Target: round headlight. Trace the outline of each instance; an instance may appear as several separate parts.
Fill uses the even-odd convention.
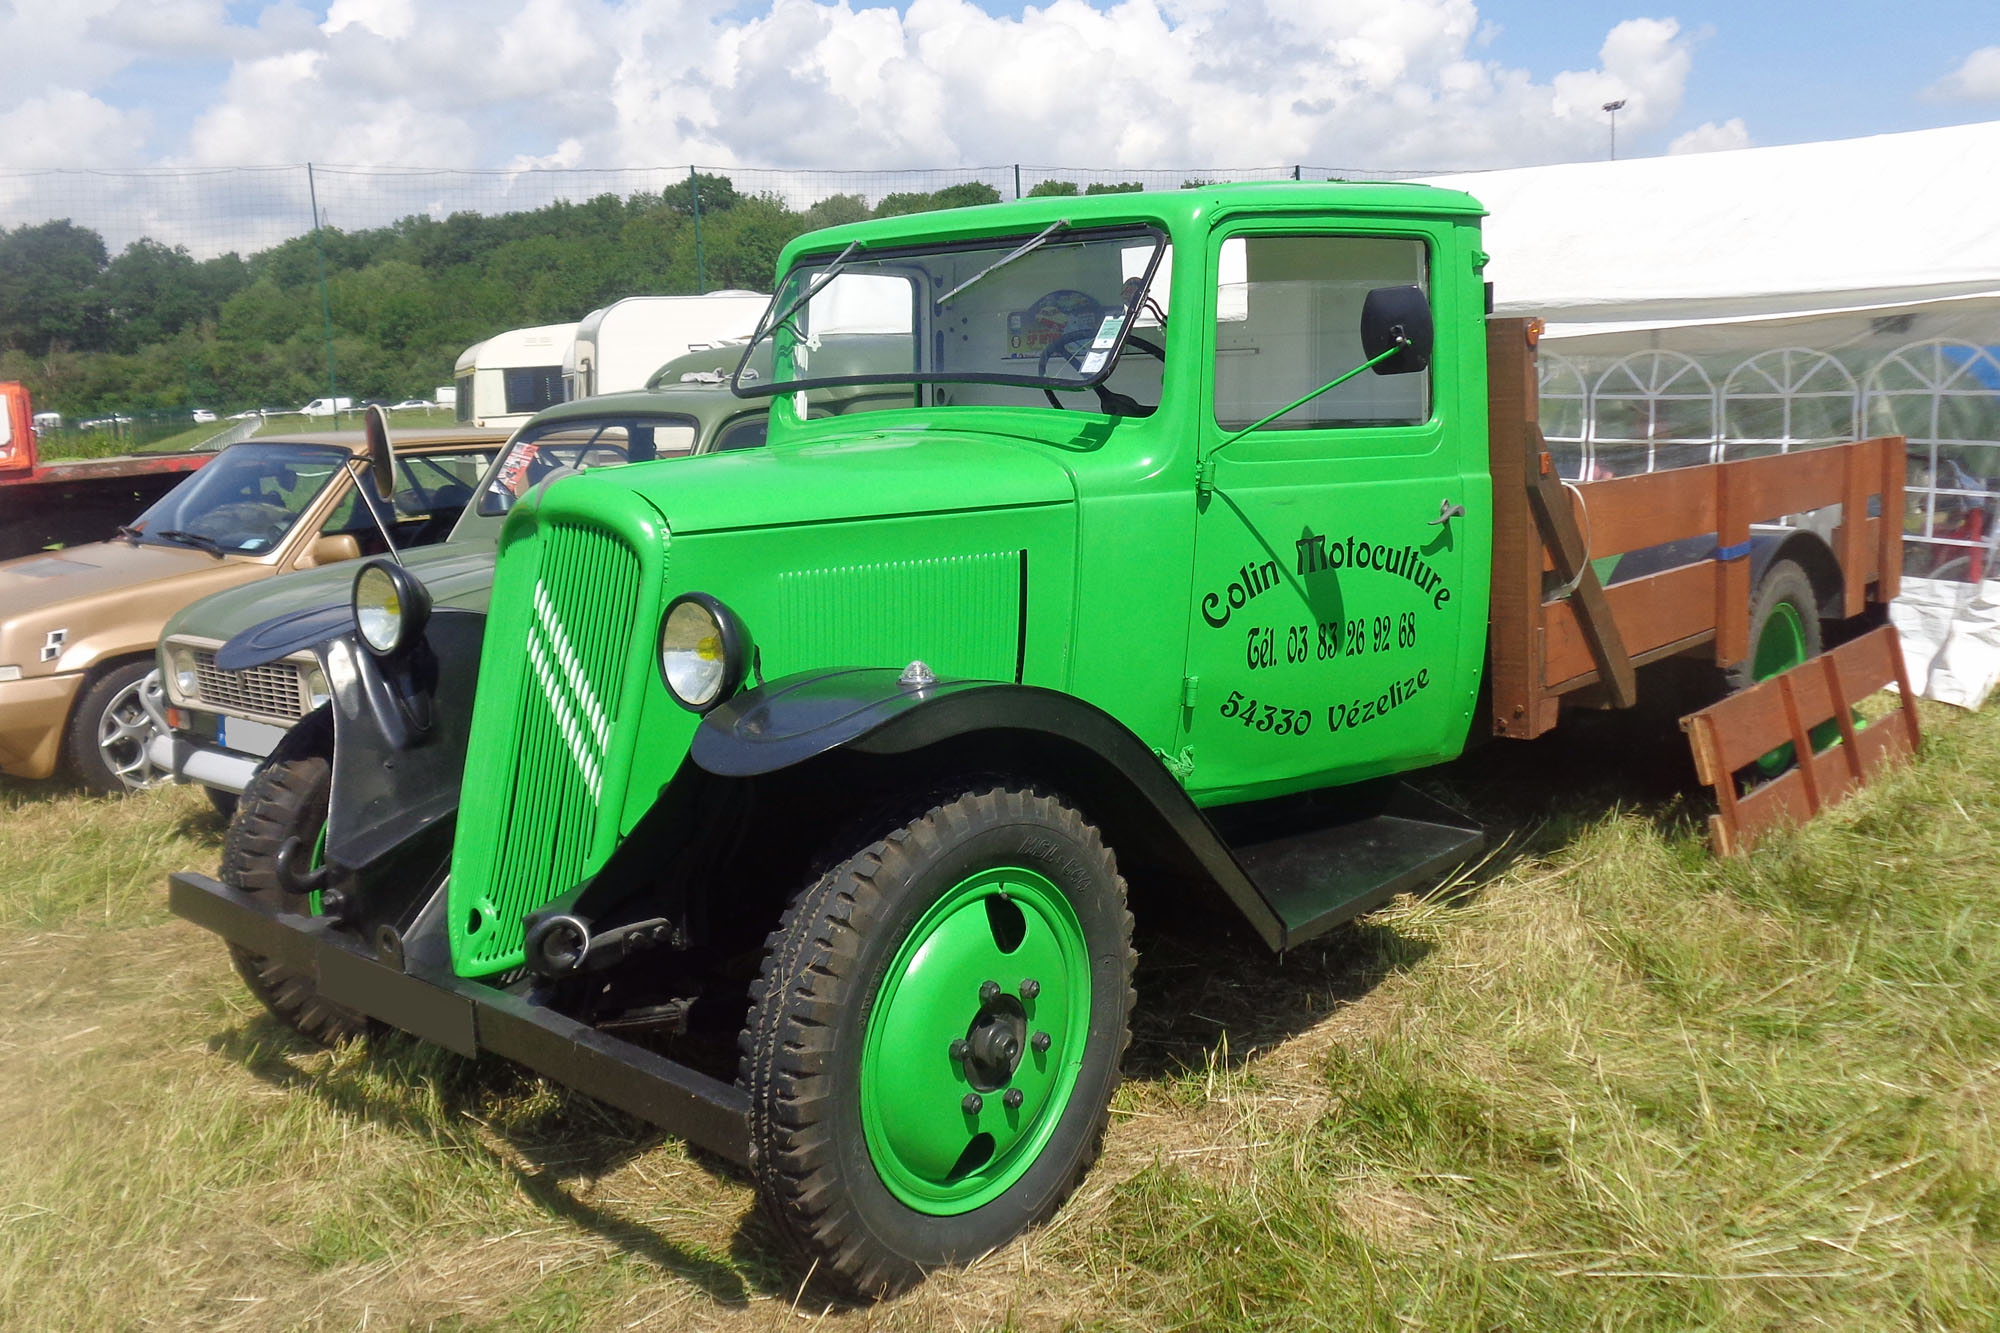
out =
[[[353,592],[353,609],[357,630],[365,646],[378,657],[394,654],[413,642],[422,629],[430,610],[429,597],[422,584],[400,566],[383,562],[369,562],[356,575]]]
[[[703,593],[684,593],[669,605],[661,624],[660,659],[663,680],[678,704],[693,711],[707,712],[732,694],[743,681],[747,638],[732,613],[716,599]]]

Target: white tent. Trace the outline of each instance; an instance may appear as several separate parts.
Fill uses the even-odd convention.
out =
[[[1544,426],[1566,467],[1598,474],[1802,447],[1867,434],[1904,434],[1910,441],[1904,594],[1893,610],[1915,678],[1928,696],[1975,707],[2000,680],[2000,189],[2000,122],[1852,140],[1612,162],[1580,163],[1430,178],[1478,197],[1490,210],[1485,232],[1498,313],[1538,314],[1548,321],[1543,380]]]

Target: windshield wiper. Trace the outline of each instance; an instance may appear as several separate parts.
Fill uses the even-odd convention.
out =
[[[201,534],[178,529],[169,529],[153,534],[158,537],[176,543],[195,547],[221,559],[225,554],[224,548],[214,539]]]
[[[806,290],[788,304],[781,313],[758,330],[752,337],[746,347],[743,362],[747,363],[750,351],[761,341],[789,320],[798,310],[815,296],[836,276],[843,270],[848,260],[859,247],[859,242],[850,242],[820,274],[808,285]]]
[[[1040,247],[1056,234],[1069,228],[1070,224],[1066,219],[1059,219],[1017,248],[956,286],[935,301],[935,309],[941,312],[947,302],[997,270],[1014,262]]]

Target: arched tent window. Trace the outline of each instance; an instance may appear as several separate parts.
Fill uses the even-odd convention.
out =
[[[1993,348],[1956,340],[1934,340],[1906,345],[1886,355],[1867,374],[1864,389],[1864,419],[1870,434],[1901,434],[1908,439],[1909,456],[1904,523],[1906,574],[1973,583],[1985,579],[1996,536],[1996,490],[2000,490],[2000,359]]]
[[[1576,481],[1582,476],[1588,460],[1587,386],[1582,373],[1574,362],[1559,354],[1543,351],[1538,355],[1539,413],[1542,433],[1560,477]]]
[[[1813,349],[1794,347],[1763,351],[1737,366],[1725,380],[1722,398],[1722,448],[1726,458],[1756,456],[1858,438],[1859,392],[1852,374],[1830,355]]]
[[[1714,385],[1698,362],[1683,353],[1651,349],[1619,358],[1598,378],[1591,397],[1593,476],[1649,472],[1713,461],[1718,451],[1717,398]]]

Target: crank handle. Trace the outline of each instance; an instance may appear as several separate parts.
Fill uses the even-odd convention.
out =
[[[1441,501],[1439,517],[1427,522],[1427,526],[1440,526],[1447,523],[1453,518],[1465,516],[1467,512],[1464,506],[1453,502],[1447,498]]]

